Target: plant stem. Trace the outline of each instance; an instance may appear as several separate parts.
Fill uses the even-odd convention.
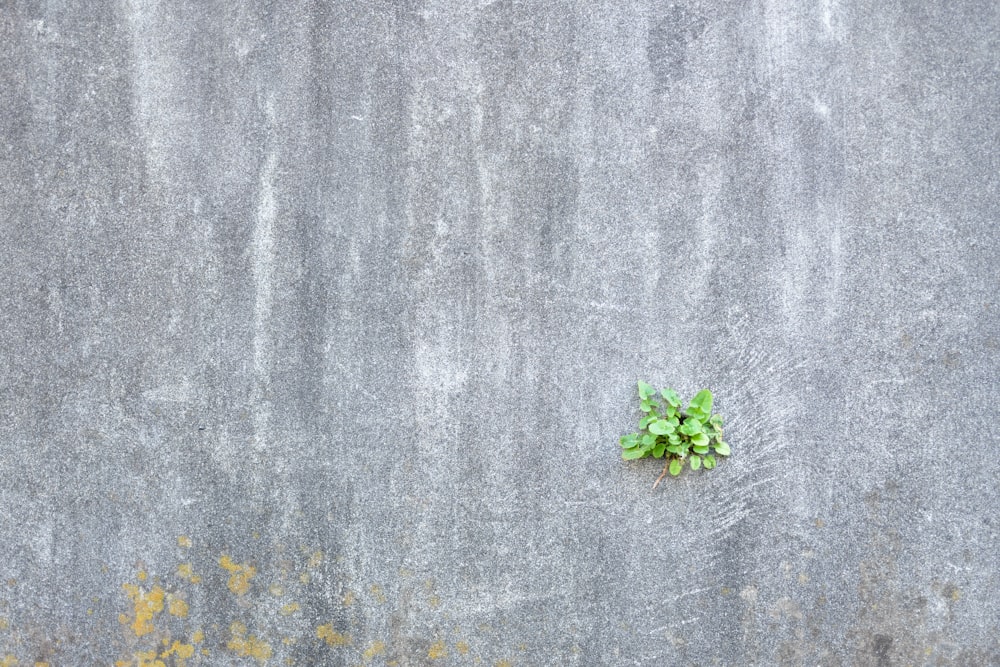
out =
[[[654,491],[663,478],[667,475],[669,468],[670,463],[672,458],[668,458],[666,462],[665,466],[660,476],[658,477],[652,488]]]

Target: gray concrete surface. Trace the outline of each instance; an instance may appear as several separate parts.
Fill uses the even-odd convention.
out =
[[[998,513],[1000,394],[1000,8],[991,1],[541,2],[199,2],[8,1],[0,6],[0,665],[1000,665],[1000,517]],[[714,472],[686,475],[651,492],[656,462],[621,462],[616,441],[637,419],[636,378],[681,390],[713,389],[735,454]]]

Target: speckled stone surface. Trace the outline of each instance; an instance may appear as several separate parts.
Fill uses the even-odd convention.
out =
[[[0,3],[0,665],[221,665],[1000,665],[1000,435],[1000,4],[987,1],[648,2],[632,1],[251,2],[29,0]],[[636,424],[638,378],[690,394],[711,387],[734,455],[712,472],[689,473],[650,492],[659,464],[621,461],[616,439]]]

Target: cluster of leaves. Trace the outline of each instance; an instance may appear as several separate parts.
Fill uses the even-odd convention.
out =
[[[638,381],[638,388],[643,416],[640,421],[638,432],[625,435],[620,439],[623,459],[630,460],[648,456],[667,459],[663,472],[654,484],[654,489],[668,472],[674,476],[680,475],[686,461],[692,470],[715,468],[717,462],[716,456],[727,456],[731,453],[728,444],[723,441],[722,416],[711,414],[713,397],[708,388],[698,392],[691,400],[686,409],[682,410],[679,395],[672,389],[662,389],[658,392],[646,382]]]

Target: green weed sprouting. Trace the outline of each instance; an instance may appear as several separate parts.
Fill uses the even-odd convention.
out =
[[[700,391],[692,398],[687,408],[682,410],[679,395],[672,389],[661,389],[659,393],[647,383],[639,380],[638,389],[643,415],[639,422],[639,431],[621,437],[622,458],[626,460],[638,459],[648,456],[667,459],[662,473],[653,485],[654,490],[668,472],[673,476],[679,475],[686,460],[692,470],[713,469],[717,464],[716,456],[727,456],[731,453],[728,444],[723,441],[722,416],[712,414],[713,396],[707,388]]]

